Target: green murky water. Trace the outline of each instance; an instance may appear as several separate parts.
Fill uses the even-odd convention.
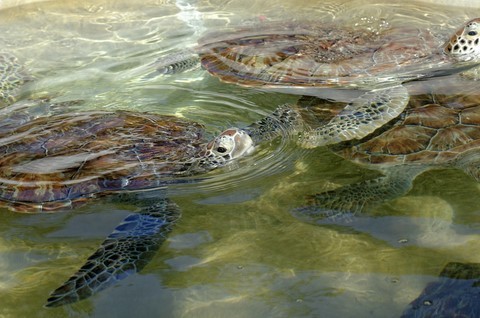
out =
[[[449,261],[480,262],[478,247],[480,224],[480,186],[463,173],[453,170],[432,171],[421,175],[407,195],[380,207],[360,221],[349,226],[314,226],[295,219],[289,211],[304,204],[304,196],[377,175],[331,154],[327,149],[303,150],[286,141],[277,141],[232,169],[224,169],[208,182],[171,189],[171,196],[183,209],[183,217],[167,242],[142,272],[85,301],[56,309],[42,308],[49,293],[75,271],[131,208],[96,202],[69,213],[34,215],[17,214],[2,208],[0,227],[0,317],[303,317],[397,317]],[[295,101],[298,96],[253,90],[220,83],[200,70],[172,76],[152,76],[152,65],[158,57],[195,44],[196,40],[208,31],[288,19],[302,21],[334,21],[338,15],[351,16],[352,23],[370,25],[407,23],[430,28],[446,34],[472,16],[472,9],[443,7],[411,2],[323,1],[226,1],[226,0],[146,1],[51,1],[21,5],[14,1],[0,1],[0,50],[14,53],[36,79],[24,89],[21,98],[47,96],[56,101],[83,100],[83,104],[56,111],[72,112],[84,109],[130,109],[178,115],[203,123],[211,135],[229,126],[241,126],[260,118],[282,103]]]

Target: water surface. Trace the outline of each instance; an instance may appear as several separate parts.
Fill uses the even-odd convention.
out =
[[[479,185],[460,170],[430,171],[417,178],[413,189],[407,195],[379,207],[361,220],[339,226],[315,226],[296,219],[289,213],[293,208],[302,206],[306,195],[359,181],[378,174],[338,157],[326,149],[302,150],[289,140],[278,140],[262,147],[250,158],[212,174],[210,179],[200,184],[179,186],[170,190],[172,198],[183,208],[183,218],[154,259],[142,272],[87,300],[70,306],[52,309],[42,307],[49,293],[79,268],[102,240],[133,207],[95,202],[68,213],[33,215],[17,214],[2,208],[0,227],[0,317],[132,317],[397,317],[448,262],[479,262],[478,245],[480,222]],[[299,96],[243,88],[221,83],[201,69],[172,76],[157,76],[152,68],[157,58],[194,45],[207,32],[287,20],[348,24],[374,28],[384,25],[413,25],[430,28],[444,36],[472,17],[472,9],[436,6],[429,3],[348,1],[228,1],[224,0],[90,1],[39,1],[23,5],[15,1],[0,1],[0,50],[14,53],[36,79],[24,88],[19,101],[47,97],[57,102],[82,100],[62,109],[33,110],[39,115],[95,109],[108,110],[124,109],[177,115],[202,123],[210,136],[229,126],[242,126],[260,118],[282,103],[294,102]],[[431,86],[436,90],[442,83],[435,80]]]

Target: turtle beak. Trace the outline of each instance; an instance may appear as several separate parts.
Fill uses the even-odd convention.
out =
[[[252,139],[249,134],[245,131],[237,128],[233,128],[235,129],[235,134],[233,135],[234,143],[234,147],[231,152],[231,159],[233,159],[247,155],[251,154],[254,151],[255,147]]]
[[[254,144],[252,139],[247,132],[241,129],[237,128],[229,128],[223,132],[213,140],[207,144],[207,155],[216,157],[221,158],[226,161],[232,160],[249,154],[253,152],[254,148]]]

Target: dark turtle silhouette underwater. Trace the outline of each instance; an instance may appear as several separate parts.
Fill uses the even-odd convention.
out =
[[[451,262],[446,265],[442,271],[438,280],[428,284],[419,297],[413,301],[403,313],[401,318],[414,318],[433,317],[437,318],[462,317],[480,317],[480,306],[479,302],[480,294],[480,264],[476,263],[465,263]]]
[[[207,34],[193,51],[188,51],[161,58],[157,62],[157,67],[161,73],[175,73],[199,64],[212,75],[225,82],[264,89],[273,88],[298,88],[301,95],[308,89],[319,90],[323,88],[358,89],[367,90],[364,94],[352,100],[343,113],[333,117],[327,133],[324,128],[311,132],[308,141],[311,147],[335,143],[341,140],[359,139],[369,135],[375,129],[398,116],[408,104],[409,93],[402,83],[425,78],[446,75],[467,70],[473,77],[478,77],[471,68],[477,66],[480,61],[480,19],[474,19],[467,22],[447,39],[433,34],[429,30],[410,27],[392,27],[377,31],[359,28],[351,29],[341,25],[288,23],[243,29],[228,33]]]

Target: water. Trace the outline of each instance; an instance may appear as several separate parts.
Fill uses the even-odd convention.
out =
[[[315,226],[296,219],[290,213],[291,209],[302,206],[306,195],[373,177],[376,173],[339,158],[326,149],[302,150],[287,139],[263,147],[253,156],[235,165],[214,173],[205,183],[171,188],[171,196],[183,209],[183,217],[165,245],[142,272],[87,300],[70,306],[47,310],[42,307],[48,294],[74,272],[133,207],[94,202],[71,213],[28,215],[2,210],[0,226],[0,317],[127,317],[136,316],[157,317],[397,317],[449,261],[480,262],[477,243],[480,220],[479,185],[462,172],[454,170],[429,171],[417,178],[413,189],[405,196],[376,208],[371,214],[346,226]],[[0,48],[15,54],[37,79],[24,88],[20,99],[48,97],[57,102],[79,100],[83,103],[52,110],[36,110],[38,115],[94,109],[126,109],[178,115],[205,124],[208,135],[213,135],[227,127],[245,125],[266,115],[278,105],[297,100],[297,96],[249,89],[220,83],[202,70],[171,76],[153,76],[151,67],[157,58],[186,47],[193,47],[200,35],[212,30],[233,29],[241,24],[260,25],[285,19],[336,22],[340,16],[352,17],[349,23],[371,27],[409,23],[447,34],[472,16],[471,9],[442,7],[414,2],[319,1],[207,1],[180,0],[176,1],[64,1],[38,2],[22,5],[14,1],[0,1]]]

